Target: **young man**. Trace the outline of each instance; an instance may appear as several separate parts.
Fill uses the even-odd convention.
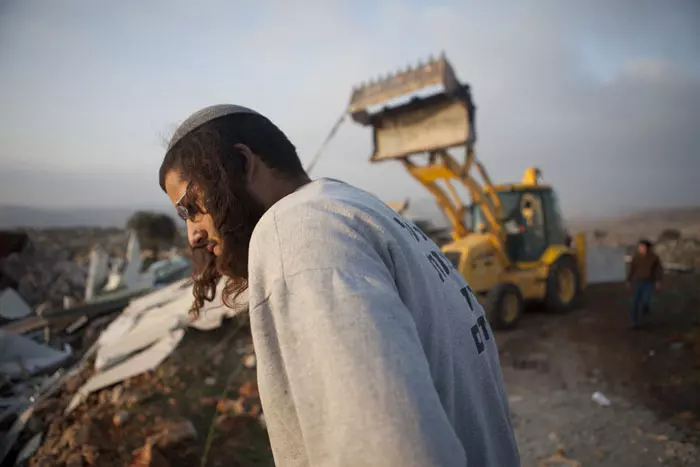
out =
[[[225,280],[224,298],[228,303],[248,288],[251,328],[258,361],[259,389],[276,464],[282,466],[519,466],[519,458],[509,415],[494,336],[471,289],[434,244],[421,231],[370,194],[338,181],[324,179],[309,181],[292,144],[272,122],[250,109],[230,105],[208,107],[190,116],[173,135],[160,170],[160,184],[187,223],[188,236],[196,257],[193,313],[213,297],[218,279]]]
[[[641,240],[638,244],[637,252],[630,263],[627,280],[628,287],[633,287],[633,294],[630,315],[633,329],[638,327],[640,314],[647,315],[649,312],[655,288],[660,290],[663,273],[663,269],[660,261],[658,257],[652,250],[651,242],[647,240]]]

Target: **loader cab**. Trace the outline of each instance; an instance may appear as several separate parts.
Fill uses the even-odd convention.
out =
[[[548,186],[509,185],[496,188],[501,203],[503,217],[500,221],[507,233],[506,252],[511,261],[520,263],[538,261],[547,248],[551,245],[566,245],[568,236],[564,223],[556,193]],[[487,222],[479,206],[474,204],[470,208],[470,230],[478,233],[487,231]]]

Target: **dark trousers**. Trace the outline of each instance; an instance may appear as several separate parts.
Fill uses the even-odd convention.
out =
[[[630,310],[630,316],[633,324],[636,325],[639,323],[639,319],[640,313],[645,315],[649,312],[655,286],[654,287],[654,282],[648,281],[636,281],[634,285],[632,302]]]

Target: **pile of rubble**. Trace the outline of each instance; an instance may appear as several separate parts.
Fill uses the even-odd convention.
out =
[[[108,315],[98,329],[89,324],[91,338],[81,350],[73,351],[69,347],[62,353],[17,334],[0,334],[0,342],[11,343],[15,348],[36,347],[34,360],[27,358],[28,352],[17,354],[15,373],[5,372],[7,380],[0,398],[0,429],[5,440],[0,446],[0,463],[4,457],[29,460],[29,465],[188,465],[200,463],[194,457],[206,455],[204,440],[211,429],[222,433],[243,427],[265,447],[264,423],[255,385],[255,358],[247,327],[245,296],[239,307],[231,309],[223,305],[220,286],[214,301],[206,306],[198,318],[192,322],[188,314],[192,299],[192,282],[184,279],[157,290],[131,299],[128,305],[118,316]],[[221,463],[213,462],[207,465],[228,465],[226,456],[221,456]],[[21,371],[28,363],[33,365],[25,376]],[[234,443],[222,435],[217,443]]]
[[[17,232],[0,232],[0,239],[5,243],[2,235],[13,238],[20,236],[27,237],[25,242],[15,241],[16,247],[11,251],[0,251],[0,291],[6,288],[14,288],[28,305],[42,314],[51,310],[66,308],[66,302],[75,304],[91,298],[89,290],[95,289],[95,293],[113,290],[122,286],[133,287],[135,284],[125,284],[127,277],[120,281],[119,277],[131,275],[132,282],[141,280],[140,274],[149,270],[166,269],[163,273],[167,276],[186,268],[187,259],[182,255],[178,247],[158,253],[156,259],[150,258],[153,252],[141,251],[135,232],[116,229],[77,228],[72,229]],[[95,283],[89,283],[90,268],[96,268],[93,274],[98,276]],[[173,279],[172,278],[151,278],[151,281],[166,283]],[[173,259],[173,265],[164,264]],[[112,285],[108,284],[111,275]]]
[[[192,299],[192,290],[186,279],[192,269],[189,260],[174,253],[143,268],[141,248],[134,232],[129,234],[124,257],[110,257],[108,251],[114,251],[113,245],[91,247],[88,251],[66,249],[61,251],[41,240],[37,246],[25,232],[0,233],[13,242],[4,242],[4,248],[0,249],[0,436],[0,461],[12,453],[23,459],[24,454],[16,452],[17,440],[27,441],[29,452],[42,444],[41,436],[26,440],[22,437],[36,420],[35,413],[69,381],[74,381],[88,366],[97,366],[91,372],[98,381],[88,380],[101,388],[99,376],[120,380],[130,375],[133,368],[120,367],[119,361],[137,353],[132,361],[141,365],[136,374],[156,368],[179,342],[188,323],[186,316]],[[169,309],[167,319],[157,320],[165,314],[156,310],[168,303],[174,295],[181,300],[171,305],[180,311]],[[92,391],[88,385],[74,398],[73,405],[79,405]],[[212,320],[203,319],[194,325],[216,327],[222,321],[220,316]],[[101,332],[106,328],[111,330],[112,342],[108,345]],[[151,346],[162,353],[155,358],[147,352]],[[157,334],[164,329],[169,338],[164,340]],[[125,335],[132,328],[139,328],[140,333]],[[148,328],[148,323],[155,324],[160,329]],[[126,316],[118,315],[126,307]],[[146,316],[140,316],[146,311],[154,311]],[[168,286],[176,281],[175,290]]]
[[[669,265],[677,265],[695,270],[700,272],[700,240],[693,238],[681,238],[670,240],[663,240],[657,243],[654,248],[659,257],[666,267]]]
[[[12,252],[0,259],[0,272],[9,286],[16,289],[25,301],[33,308],[41,307],[47,309],[61,308],[65,297],[80,301],[84,295],[90,251],[96,245],[100,245],[115,256],[123,256],[125,249],[128,232],[115,229],[87,229],[77,229],[30,231],[27,234],[29,241],[21,250]]]

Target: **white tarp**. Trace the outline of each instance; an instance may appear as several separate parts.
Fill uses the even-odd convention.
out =
[[[96,373],[77,393],[67,410],[71,411],[92,392],[110,386],[126,379],[157,367],[168,355],[174,351],[184,334],[184,328],[190,326],[203,331],[214,329],[220,326],[224,317],[231,317],[245,310],[247,305],[247,296],[242,296],[238,307],[232,309],[223,305],[221,294],[223,287],[223,280],[219,285],[214,301],[205,305],[197,319],[190,322],[189,311],[193,301],[192,286],[190,279],[185,279],[132,301],[119,317],[114,320],[100,336],[97,343],[97,354],[95,362]]]
[[[625,260],[626,252],[626,247],[618,247],[589,244],[587,248],[586,264],[587,276],[587,282],[590,284],[625,282],[627,273]]]
[[[1,292],[0,293],[0,316],[9,320],[15,320],[24,318],[33,314],[33,311],[20,295],[14,290],[14,289],[8,288]]]
[[[69,345],[61,352],[47,346],[40,344],[20,335],[0,330],[0,373],[4,374],[11,377],[16,377],[25,374],[32,374],[42,370],[42,369],[52,367],[60,364],[70,356],[72,352]]]

